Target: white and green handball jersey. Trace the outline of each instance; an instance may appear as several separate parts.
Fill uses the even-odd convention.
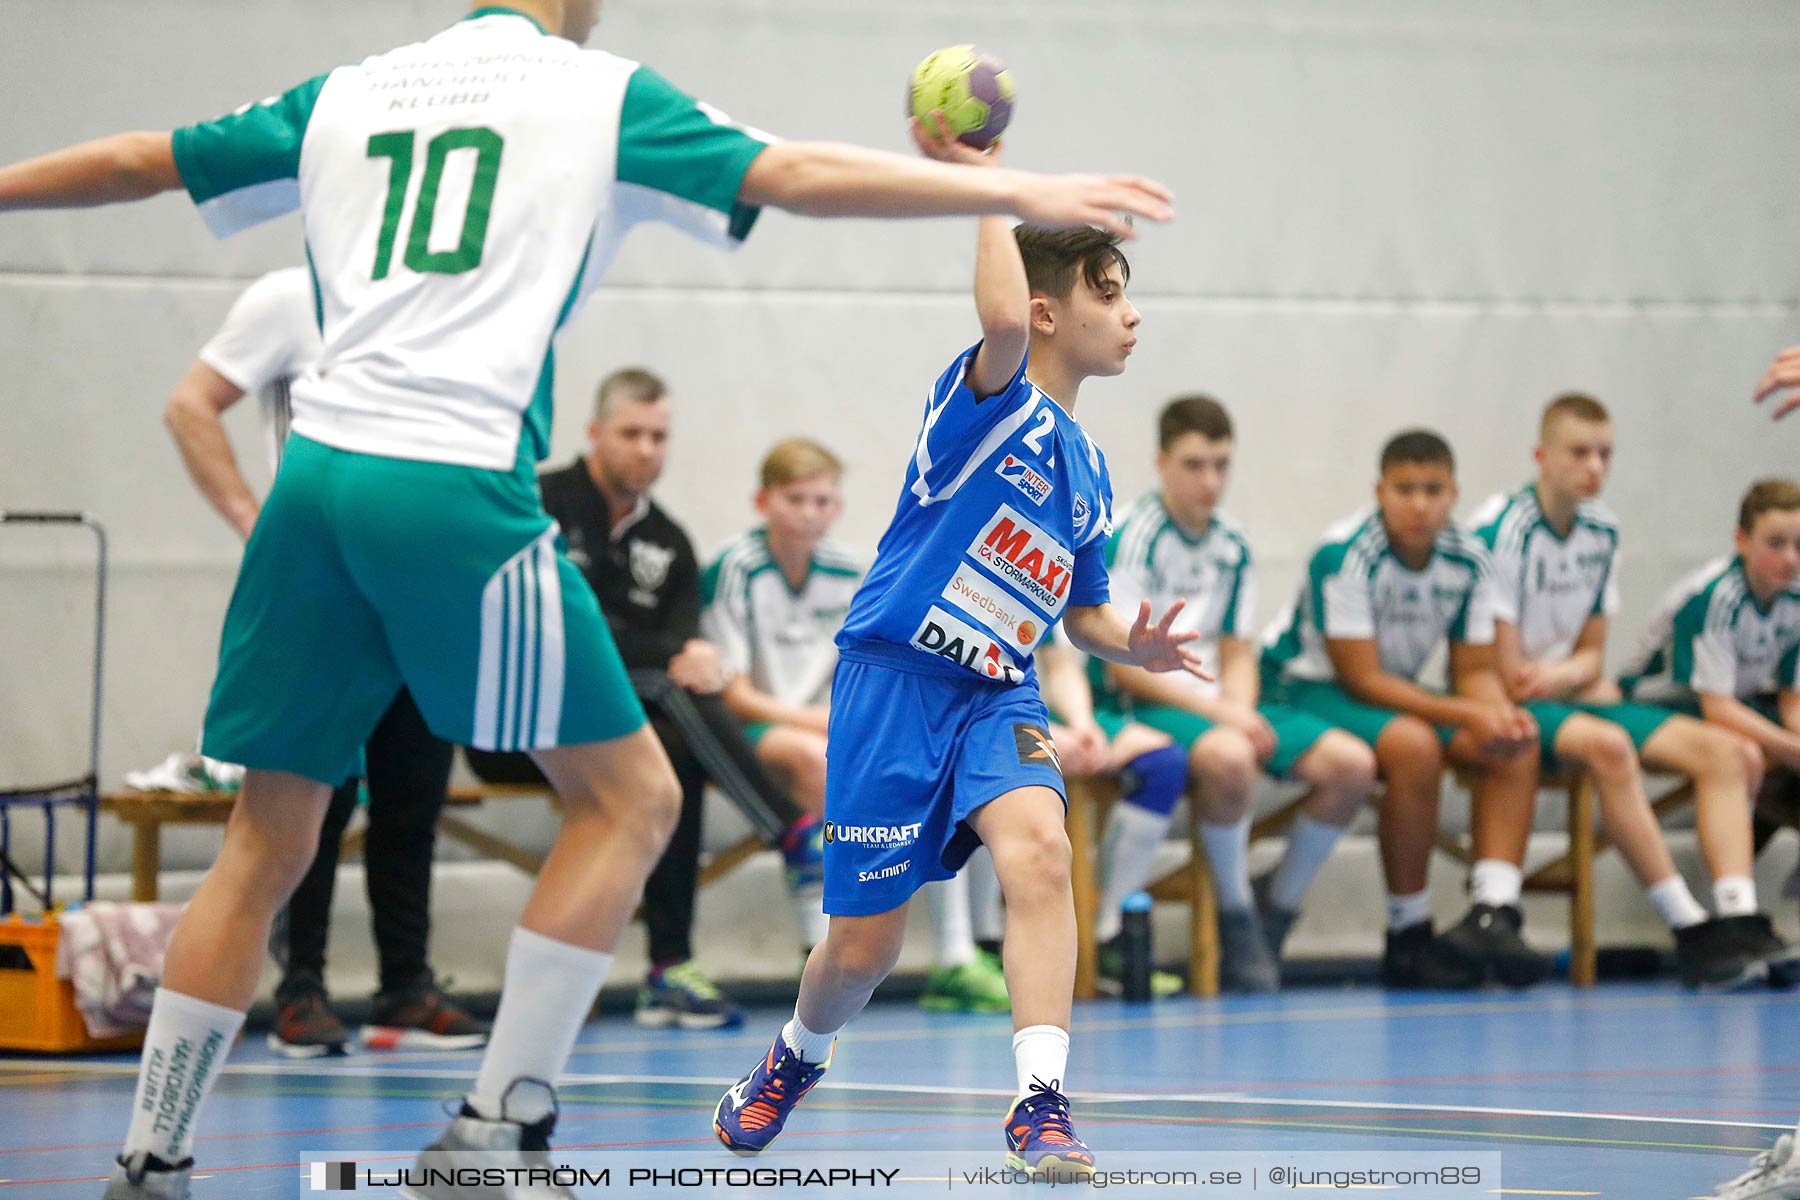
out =
[[[719,244],[743,239],[758,213],[736,201],[743,174],[768,141],[686,96],[647,67],[546,34],[533,20],[505,8],[485,8],[427,41],[344,66],[220,119],[175,131],[176,167],[211,230],[222,236],[300,208],[324,356],[293,384],[294,432],[341,450],[502,470],[540,460],[548,450],[553,338],[601,277],[626,233],[638,222],[657,219]]]
[[[252,283],[234,303],[221,327],[199,353],[199,358],[239,390],[256,396],[262,417],[270,468],[276,469],[292,420],[291,383],[322,356],[323,347],[314,312],[313,287],[306,268],[290,268],[269,273]]]
[[[1393,552],[1379,512],[1371,510],[1331,528],[1309,561],[1307,575],[1289,609],[1265,631],[1265,662],[1290,678],[1323,682],[1337,678],[1325,646],[1328,639],[1374,640],[1383,671],[1415,681],[1444,642],[1482,646],[1493,642],[1497,603],[1492,570],[1484,545],[1452,523],[1437,537],[1432,556],[1421,571],[1410,570]]]
[[[1765,610],[1752,595],[1739,558],[1722,558],[1713,561],[1679,581],[1659,600],[1638,650],[1624,673],[1624,682],[1633,699],[1650,702],[1690,700],[1698,693],[1734,696],[1746,700],[1784,690],[1800,690],[1800,586],[1778,594]]]
[[[1192,536],[1175,523],[1157,492],[1140,497],[1125,511],[1106,550],[1112,602],[1129,621],[1134,619],[1143,600],[1150,600],[1153,614],[1159,615],[1178,599],[1186,602],[1173,627],[1178,632],[1197,632],[1201,637],[1189,647],[1207,661],[1217,663],[1220,639],[1228,637],[1254,638],[1256,579],[1246,535],[1229,517],[1216,511],[1206,529]],[[1184,671],[1171,674],[1204,696],[1218,695],[1219,685]]]
[[[1475,511],[1470,524],[1491,555],[1497,586],[1498,618],[1519,628],[1523,657],[1531,662],[1552,663],[1569,658],[1585,625],[1593,616],[1613,616],[1621,606],[1616,573],[1619,538],[1617,521],[1606,507],[1592,500],[1579,503],[1568,537],[1562,537],[1545,521],[1535,485],[1527,485],[1515,493],[1493,495]]]
[[[867,568],[844,549],[825,541],[816,548],[806,579],[798,589],[793,588],[769,550],[766,531],[759,528],[728,543],[703,573],[701,634],[718,646],[729,669],[748,676],[754,687],[784,704],[800,706],[827,704],[838,656],[835,640]]]

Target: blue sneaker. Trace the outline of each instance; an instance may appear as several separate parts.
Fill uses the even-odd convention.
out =
[[[720,990],[693,959],[689,959],[652,972],[640,989],[633,1017],[634,1023],[651,1028],[713,1029],[732,1028],[742,1024],[745,1015]]]
[[[804,815],[783,833],[780,847],[784,859],[786,879],[790,891],[798,892],[807,889],[822,889],[824,879],[823,838],[823,821],[818,815],[809,813]]]
[[[1069,1101],[1059,1090],[1061,1080],[1052,1080],[1047,1084],[1035,1077],[1028,1095],[1016,1101],[1005,1120],[1005,1133],[1008,1150],[1005,1164],[1012,1170],[1031,1173],[1049,1173],[1058,1182],[1091,1178],[1094,1170],[1094,1155],[1075,1135],[1069,1116]]]
[[[724,1094],[715,1110],[714,1130],[721,1143],[739,1157],[759,1154],[781,1131],[786,1119],[801,1097],[820,1080],[830,1065],[830,1052],[823,1063],[810,1063],[797,1057],[779,1033],[765,1060]]]

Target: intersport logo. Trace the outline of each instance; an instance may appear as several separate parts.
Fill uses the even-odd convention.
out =
[[[1003,504],[968,548],[968,553],[1016,591],[1042,608],[1054,622],[1060,615],[1068,594],[1073,568],[1072,553],[1058,541],[1009,505]]]
[[[1036,505],[1041,506],[1054,489],[1053,483],[1029,464],[1009,453],[995,466],[996,473],[1013,484]]]

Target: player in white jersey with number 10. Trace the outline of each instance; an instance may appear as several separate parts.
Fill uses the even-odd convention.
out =
[[[632,693],[591,593],[561,553],[531,472],[548,445],[554,335],[593,288],[631,226],[658,219],[724,245],[744,238],[764,204],[815,215],[906,216],[1013,212],[1040,223],[1126,229],[1121,212],[1166,219],[1168,193],[1141,179],[976,170],[835,145],[777,142],[733,124],[636,62],[579,47],[596,23],[600,0],[517,0],[486,7],[431,39],[347,65],[222,118],[174,131],[114,135],[0,170],[0,209],[100,205],[185,188],[218,234],[300,209],[325,354],[293,387],[294,422],[287,455],[248,548],[229,612],[205,738],[206,752],[251,768],[221,852],[176,932],[147,1039],[132,1127],[107,1193],[113,1199],[186,1196],[196,1115],[252,1000],[268,924],[310,861],[328,796],[402,681],[438,736],[483,748],[530,750],[565,802],[565,821],[508,950],[507,987],[476,1087],[437,1149],[436,1165],[541,1153],[555,1120],[552,1089],[676,812],[676,781]],[[449,1183],[413,1188],[422,1197],[467,1195]]]

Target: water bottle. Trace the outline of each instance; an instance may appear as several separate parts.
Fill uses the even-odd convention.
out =
[[[1147,1002],[1152,999],[1151,976],[1153,961],[1151,945],[1151,920],[1152,900],[1148,893],[1140,890],[1129,895],[1122,901],[1121,936],[1122,996],[1128,1002]]]

